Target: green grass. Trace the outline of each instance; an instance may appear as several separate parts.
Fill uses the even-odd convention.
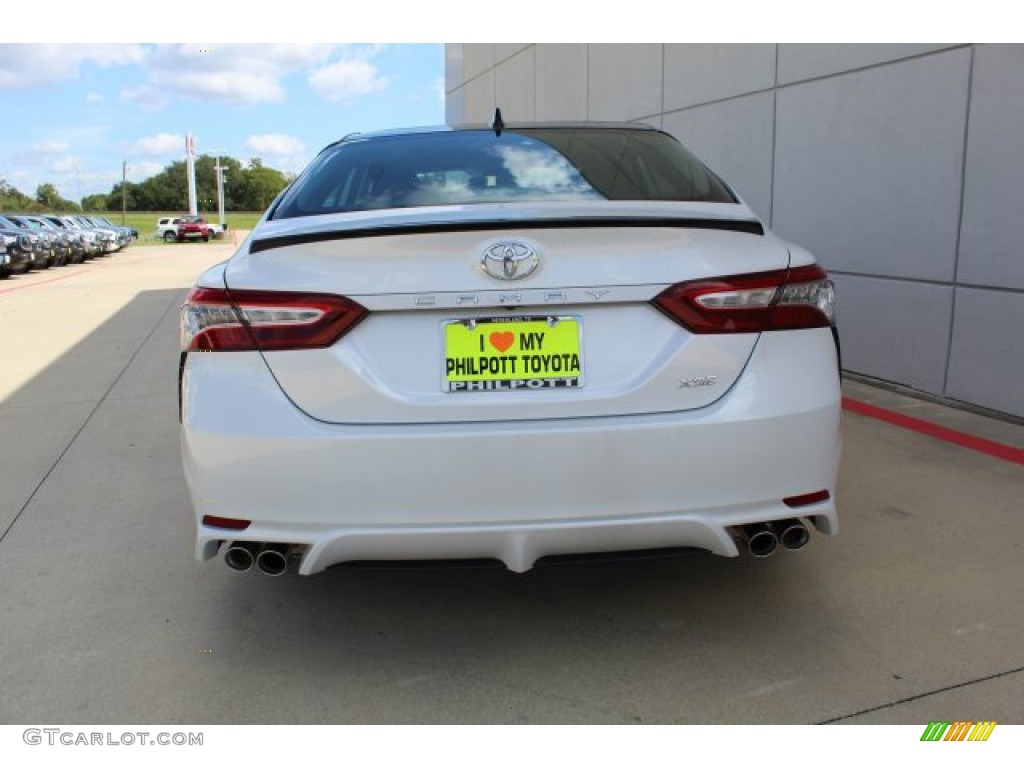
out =
[[[138,230],[139,234],[138,244],[156,244],[164,242],[155,237],[157,220],[161,218],[181,215],[181,211],[169,212],[127,212],[123,223]],[[228,229],[228,236],[234,230],[252,230],[262,216],[264,212],[227,212],[225,216]],[[111,222],[118,225],[122,224],[122,216],[120,212],[100,212],[93,214],[108,218]],[[218,214],[214,212],[201,214],[211,224],[219,223]]]

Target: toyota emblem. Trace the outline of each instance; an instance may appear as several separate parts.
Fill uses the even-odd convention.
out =
[[[486,249],[481,260],[482,269],[491,277],[502,280],[517,280],[525,278],[534,272],[539,264],[539,258],[535,250],[524,243],[512,241],[504,241],[492,245]]]

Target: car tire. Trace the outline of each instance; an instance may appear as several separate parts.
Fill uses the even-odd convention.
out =
[[[210,238],[209,234],[205,234],[203,237],[203,241],[205,242],[209,242]]]
[[[177,239],[176,234],[172,231],[169,230],[164,233],[163,237],[164,241],[168,243],[173,242]]]

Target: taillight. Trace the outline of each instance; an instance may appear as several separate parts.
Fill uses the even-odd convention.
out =
[[[330,347],[369,313],[363,306],[338,295],[248,290],[227,290],[196,287],[189,294],[181,310],[181,346],[184,351],[213,351],[278,350]]]
[[[743,333],[776,330],[828,327],[834,320],[834,290],[824,271],[816,264],[791,269],[699,280],[673,285],[654,298],[653,304],[674,320],[694,333]]]

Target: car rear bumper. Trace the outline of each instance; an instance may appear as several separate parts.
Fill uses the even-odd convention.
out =
[[[322,423],[305,415],[285,397],[257,352],[189,354],[184,370],[182,447],[185,472],[197,518],[196,557],[212,558],[223,541],[285,542],[301,554],[300,573],[309,574],[348,560],[498,558],[514,571],[528,570],[536,559],[548,555],[690,546],[727,556],[738,555],[730,527],[799,516],[811,518],[819,530],[830,535],[838,531],[834,498],[798,510],[787,507],[782,499],[825,489],[833,496],[840,446],[840,397],[834,345],[828,329],[763,334],[742,376],[716,404],[699,410],[651,415],[467,424],[373,425],[352,426]],[[245,531],[237,532],[202,525],[205,514],[253,521]]]

